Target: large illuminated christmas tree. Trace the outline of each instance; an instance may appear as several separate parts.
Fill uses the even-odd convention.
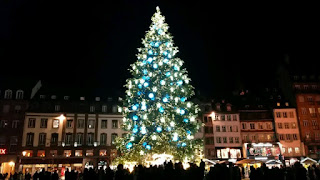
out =
[[[138,48],[137,61],[131,65],[132,69],[130,70],[133,78],[128,79],[126,85],[127,89],[123,109],[123,128],[130,132],[126,137],[118,139],[116,143],[122,154],[128,161],[137,161],[142,159],[151,154],[160,154],[164,153],[173,155],[176,160],[192,159],[195,158],[196,149],[201,148],[202,140],[195,140],[194,135],[201,126],[196,120],[197,115],[199,110],[198,106],[189,101],[190,97],[194,95],[193,86],[189,84],[191,79],[187,76],[187,71],[183,67],[183,61],[175,56],[179,49],[174,46],[172,37],[168,31],[168,26],[158,7],[156,12],[152,17],[152,23],[144,38],[142,40],[143,48]]]

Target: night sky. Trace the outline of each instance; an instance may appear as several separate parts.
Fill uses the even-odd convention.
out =
[[[137,60],[135,55],[138,48],[142,46],[141,41],[151,22],[151,17],[155,11],[155,6],[159,6],[169,25],[169,31],[174,37],[174,42],[180,51],[177,55],[184,61],[193,85],[201,95],[212,96],[218,96],[225,95],[238,86],[238,82],[251,86],[274,81],[273,76],[278,62],[284,59],[284,54],[289,54],[291,61],[295,63],[304,63],[313,68],[319,59],[319,11],[314,11],[317,6],[310,4],[251,4],[247,3],[227,4],[209,3],[200,1],[185,2],[157,1],[148,0],[144,1],[128,0],[116,3],[112,3],[108,1],[52,1],[34,0],[22,1],[0,0],[0,50],[1,68],[0,75],[2,79],[26,78],[50,82],[63,87],[69,86],[87,88],[107,88],[109,92],[118,91],[124,91],[125,80],[130,76],[127,70],[130,64]]]

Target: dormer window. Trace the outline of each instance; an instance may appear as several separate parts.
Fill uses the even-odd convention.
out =
[[[245,105],[245,108],[249,108],[249,105]]]
[[[231,105],[227,105],[227,111],[231,111]]]
[[[100,97],[96,97],[95,99],[96,101],[100,101]]]
[[[52,95],[51,98],[52,99],[56,99],[56,95]]]
[[[112,98],[110,97],[108,97],[108,101],[112,101]]]
[[[64,96],[64,100],[69,100],[69,96]]]
[[[95,106],[90,106],[90,112],[95,112]]]
[[[12,97],[12,90],[8,89],[10,90],[6,90],[5,93],[5,94],[4,98],[7,99],[11,99]]]
[[[294,78],[294,80],[298,80],[299,78],[299,76],[295,75]]]
[[[285,106],[289,106],[289,103],[287,102],[286,101]]]
[[[258,105],[258,108],[263,108],[263,105]]]
[[[277,106],[280,106],[280,102],[279,103],[278,101]]]
[[[220,104],[217,104],[216,107],[216,108],[219,112],[221,109]]]
[[[84,101],[85,99],[85,97],[80,97],[80,100]]]
[[[45,99],[45,95],[40,95],[40,99]]]
[[[16,93],[16,99],[23,99],[23,94],[25,93],[21,90],[18,90]]]

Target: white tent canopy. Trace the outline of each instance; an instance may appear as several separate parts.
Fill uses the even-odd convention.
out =
[[[306,164],[312,164],[317,163],[317,161],[308,157],[304,158],[306,159],[301,160],[301,163]]]

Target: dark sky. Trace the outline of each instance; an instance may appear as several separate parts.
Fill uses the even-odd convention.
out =
[[[1,79],[20,78],[40,79],[49,82],[60,84],[60,86],[95,87],[104,87],[112,91],[124,91],[123,87],[126,79],[130,76],[127,70],[130,64],[136,61],[137,48],[141,47],[141,40],[148,29],[156,6],[159,6],[170,27],[169,31],[174,37],[174,43],[178,46],[180,51],[177,55],[184,61],[195,89],[205,95],[212,96],[223,95],[235,87],[238,80],[251,85],[263,82],[274,81],[271,77],[275,70],[277,62],[281,61],[286,53],[290,55],[291,61],[308,63],[309,66],[314,66],[318,60],[319,42],[319,11],[315,11],[317,6],[310,4],[252,4],[247,3],[227,4],[209,3],[202,1],[182,2],[148,0],[144,1],[130,0],[114,3],[107,1],[70,1],[0,0],[0,48],[1,70],[0,75]]]

